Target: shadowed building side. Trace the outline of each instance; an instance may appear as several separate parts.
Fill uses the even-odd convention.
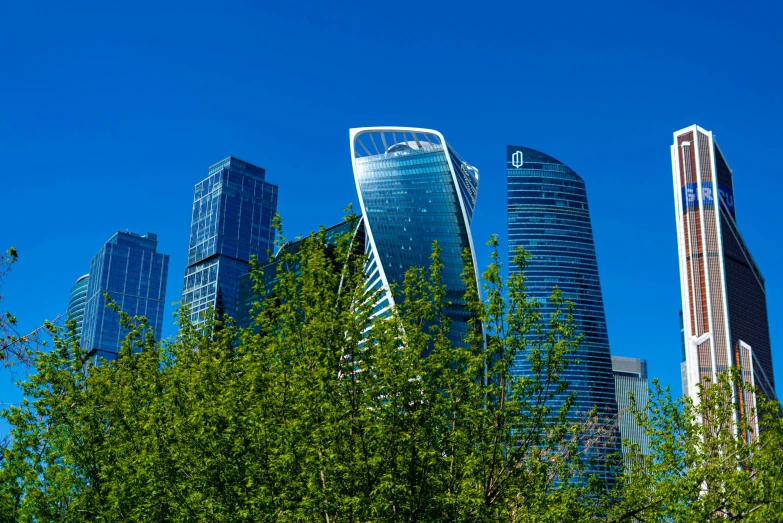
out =
[[[258,268],[261,272],[260,288],[256,288],[251,272],[241,276],[239,282],[239,305],[237,315],[237,325],[241,328],[248,328],[254,325],[253,307],[257,303],[274,294],[275,288],[278,282],[280,265],[284,262],[284,254],[290,254],[294,258],[289,266],[284,269],[298,273],[300,261],[297,256],[305,242],[311,235],[285,243],[278,251],[274,257]],[[344,260],[336,260],[334,253],[340,239],[346,235],[351,235],[351,252],[355,255],[363,256],[365,245],[364,222],[359,215],[355,220],[342,222],[323,230],[324,238],[324,247],[339,271]]]

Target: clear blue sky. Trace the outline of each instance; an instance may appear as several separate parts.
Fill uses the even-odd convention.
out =
[[[3,213],[0,248],[16,245],[21,260],[3,286],[3,308],[13,310],[27,329],[64,311],[71,286],[103,242],[119,229],[158,233],[160,251],[171,255],[167,302],[180,299],[194,183],[205,177],[207,167],[230,154],[266,168],[268,180],[279,185],[279,205],[289,237],[338,221],[345,203],[357,201],[349,156],[348,128],[361,126],[398,125],[436,128],[482,174],[472,234],[478,244],[495,232],[506,242],[505,145],[529,146],[556,157],[581,174],[587,185],[613,354],[648,358],[650,373],[680,392],[679,283],[669,147],[674,130],[696,123],[714,132],[734,172],[738,224],[766,278],[776,377],[783,380],[783,222],[777,198],[783,191],[779,154],[783,130],[783,45],[779,30],[780,3],[694,5],[671,2],[573,2],[469,2],[362,2],[349,7],[300,2],[79,3],[1,2],[0,7],[0,199]],[[6,373],[0,375],[0,401],[19,401]],[[174,333],[173,318],[168,315],[164,334]]]

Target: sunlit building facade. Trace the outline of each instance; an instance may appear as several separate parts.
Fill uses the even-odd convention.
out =
[[[274,245],[275,232],[272,226],[272,219],[277,209],[278,187],[265,181],[265,169],[230,156],[208,168],[208,177],[195,186],[187,264],[184,280],[182,301],[189,309],[191,321],[197,324],[204,322],[204,313],[211,308],[217,313],[236,318],[238,301],[240,276],[249,273],[251,256],[255,255],[263,262]]]
[[[676,132],[671,150],[681,286],[686,372],[683,382],[691,399],[698,403],[698,385],[717,380],[717,375],[731,366],[741,367],[744,381],[757,387],[758,391],[770,398],[776,399],[764,279],[738,228],[734,196],[733,174],[711,132],[694,125]],[[738,386],[735,395],[736,419],[747,418],[757,431],[755,418],[750,416],[756,402],[754,395],[741,392]],[[752,440],[755,431],[745,435]]]
[[[384,288],[385,292],[376,306],[376,314],[383,314],[401,300],[404,274],[410,267],[430,267],[433,241],[439,242],[443,264],[442,278],[447,288],[447,300],[452,303],[447,312],[452,321],[450,338],[454,344],[463,345],[468,329],[469,312],[464,301],[466,286],[461,277],[464,268],[463,253],[466,249],[475,259],[470,228],[477,196],[479,177],[478,170],[463,159],[438,131],[416,128],[388,127],[350,129],[350,146],[355,181],[364,220],[366,239],[368,290]]]
[[[111,360],[116,358],[122,343],[129,331],[120,326],[118,314],[106,306],[105,292],[125,312],[132,316],[146,316],[154,337],[159,340],[162,334],[169,255],[157,252],[157,235],[150,233],[144,235],[128,232],[116,232],[91,260],[82,332],[82,342],[90,357],[100,357]]]
[[[574,302],[574,318],[579,331],[585,337],[563,375],[569,386],[568,390],[552,408],[558,409],[567,394],[576,392],[576,400],[568,415],[572,421],[582,420],[594,407],[604,419],[614,420],[618,412],[606,322],[585,184],[579,175],[563,163],[544,153],[526,147],[507,146],[508,241],[510,273],[518,271],[513,261],[516,249],[521,246],[532,255],[526,271],[528,292],[541,306],[542,317],[546,319],[555,310],[548,300],[555,286],[559,287],[565,298]],[[613,455],[620,453],[620,437],[616,429],[599,436],[599,445],[581,451],[588,461],[594,463],[587,471],[609,481],[614,478]],[[529,375],[530,365],[525,354],[518,354],[512,368],[514,374],[521,377]]]

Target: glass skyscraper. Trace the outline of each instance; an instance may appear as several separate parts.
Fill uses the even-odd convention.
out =
[[[76,321],[76,339],[81,341],[81,336],[83,324],[85,307],[87,297],[89,278],[89,274],[86,274],[77,279],[76,283],[71,287],[68,306],[68,313],[69,317]]]
[[[110,360],[116,358],[122,341],[128,332],[120,327],[118,314],[106,307],[105,292],[118,304],[121,310],[133,316],[146,316],[156,339],[161,337],[164,311],[169,255],[157,253],[157,235],[150,233],[143,235],[127,232],[116,232],[91,260],[82,333],[82,343],[89,352],[90,357],[98,356]]]
[[[256,255],[262,263],[267,257],[267,251],[273,249],[275,233],[271,222],[277,208],[278,187],[266,182],[264,169],[232,157],[228,157],[208,168],[208,177],[195,186],[187,266],[184,279],[182,303],[190,308],[191,321],[198,324],[204,321],[203,313],[211,306],[218,313],[236,318],[240,277],[249,272],[251,255]]]
[[[628,448],[625,442],[638,444],[640,453],[647,454],[649,450],[649,438],[639,425],[630,409],[632,405],[629,396],[629,392],[633,393],[637,407],[645,408],[648,404],[648,392],[649,388],[647,370],[647,361],[643,359],[617,356],[612,356],[612,364],[615,382],[616,395],[618,407],[618,423],[620,434],[623,440],[623,455],[627,454]],[[626,457],[626,464],[630,463]]]
[[[400,298],[404,274],[410,267],[429,267],[433,241],[437,240],[442,250],[443,282],[447,287],[447,300],[452,303],[447,312],[452,320],[450,338],[454,344],[464,345],[464,337],[467,333],[469,314],[464,301],[465,285],[461,277],[464,268],[462,253],[467,248],[475,258],[470,229],[478,188],[478,170],[463,160],[438,131],[415,128],[373,127],[350,129],[350,143],[354,175],[365,226],[366,238],[368,289],[385,289],[385,294],[376,306],[377,314],[384,314]],[[392,284],[397,284],[396,294],[389,291]]]
[[[714,382],[719,374],[731,366],[741,367],[745,381],[756,386],[759,392],[772,399],[776,399],[766,299],[765,281],[738,228],[733,188],[733,174],[711,132],[694,125],[676,132],[671,150],[683,313],[686,371],[683,382],[691,399],[698,403],[698,386],[708,380]],[[746,417],[755,408],[755,396],[749,393],[735,394],[736,418]],[[753,434],[746,434],[746,439],[752,439]],[[756,419],[749,418],[754,427]]]
[[[600,415],[613,419],[618,412],[603,302],[585,184],[579,175],[561,162],[546,154],[526,147],[507,146],[507,154],[509,271],[514,272],[513,259],[515,249],[520,246],[533,254],[526,272],[529,295],[541,303],[542,317],[546,319],[553,310],[547,301],[554,287],[558,286],[565,298],[573,301],[575,322],[584,339],[563,376],[569,385],[568,393],[577,392],[576,401],[569,414],[572,420],[580,420],[596,406]],[[588,471],[610,481],[615,475],[607,455],[621,451],[619,434],[616,430],[602,437],[599,445],[583,452],[594,465]],[[530,365],[524,355],[519,354],[512,368],[516,375],[525,376]]]

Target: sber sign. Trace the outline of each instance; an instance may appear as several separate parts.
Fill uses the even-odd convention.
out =
[[[698,207],[699,203],[699,199],[701,199],[702,205],[715,205],[715,193],[712,182],[703,182],[701,185],[701,198],[699,197],[698,184],[695,183],[687,184],[682,188],[682,193],[683,207],[686,208]],[[722,185],[718,185],[718,192],[722,205],[724,205],[729,212],[734,213],[734,199],[732,191]]]

